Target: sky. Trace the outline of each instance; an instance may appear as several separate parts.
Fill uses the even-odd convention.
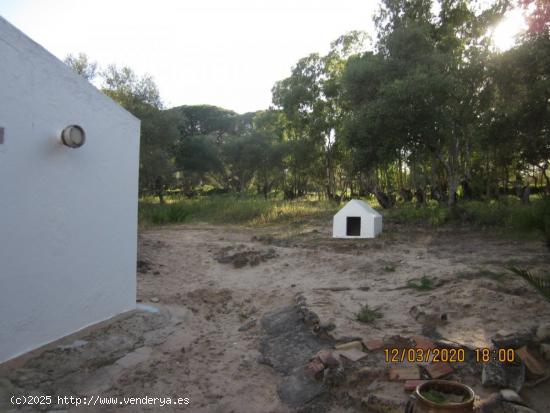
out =
[[[375,38],[372,17],[378,9],[377,0],[27,0],[0,0],[0,15],[5,18],[60,59],[71,53],[75,55],[82,52],[103,67],[111,63],[130,66],[138,75],[150,74],[154,78],[165,106],[170,107],[186,104],[212,104],[242,113],[268,108],[271,103],[271,90],[275,82],[289,76],[292,66],[301,58],[313,52],[326,53],[332,41],[352,30],[363,30]],[[494,30],[495,45],[502,50],[512,47],[514,34],[524,26],[521,12],[515,10]]]
[[[522,10],[516,8],[507,12],[502,20],[496,26],[493,30],[492,33],[493,42],[496,47],[496,49],[502,51],[507,50],[514,46],[517,35],[527,30],[527,25],[524,18]]]
[[[0,0],[0,15],[59,58],[82,52],[101,66],[110,64],[127,65],[140,75],[149,74],[153,76],[166,107],[188,104],[211,104],[234,110],[240,113],[268,108],[271,103],[271,90],[275,82],[289,76],[291,68],[299,59],[313,52],[326,53],[331,41],[352,30],[374,31],[372,17],[378,6],[375,0],[152,0]]]

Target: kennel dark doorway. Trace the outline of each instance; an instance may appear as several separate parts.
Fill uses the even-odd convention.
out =
[[[360,236],[361,234],[361,217],[346,217],[347,222],[346,223],[346,235],[349,236]]]

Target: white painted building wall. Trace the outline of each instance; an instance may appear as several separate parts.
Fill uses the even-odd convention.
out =
[[[367,203],[361,200],[351,200],[339,211],[335,215],[333,219],[333,238],[374,238],[382,232],[382,215],[375,210]],[[359,235],[348,235],[347,230],[347,221],[348,217],[357,217],[361,218],[360,225],[360,231]]]
[[[0,128],[4,128],[4,137],[0,147],[0,362],[4,361],[122,312],[135,308],[136,288],[137,210],[139,146],[139,121],[0,16]],[[86,142],[81,148],[71,149],[59,143],[59,132],[70,124],[80,125],[86,132]]]

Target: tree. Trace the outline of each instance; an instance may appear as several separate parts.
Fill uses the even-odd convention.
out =
[[[540,35],[544,35],[548,36],[550,33],[550,3],[546,0],[519,0],[519,5],[525,9],[530,34]]]
[[[173,114],[162,110],[162,104],[158,89],[151,76],[146,75],[141,77],[137,76],[131,68],[125,67],[119,68],[114,65],[109,65],[101,74],[103,82],[103,92],[141,120],[140,167],[140,194],[153,193],[159,197],[159,201],[163,204],[165,188],[171,183],[175,171],[174,164],[174,148],[178,134],[177,124],[178,120]]]
[[[214,136],[210,135],[194,135],[183,137],[180,134],[175,149],[176,153],[175,162],[177,170],[182,173],[182,187],[185,193],[193,193],[195,187],[204,182],[206,175],[223,175],[223,165],[220,158],[219,147]]]
[[[71,54],[69,54],[65,57],[64,62],[66,64],[70,67],[77,73],[83,77],[87,80],[91,82],[96,77],[97,73],[97,63],[89,60],[88,56],[84,53],[79,53],[76,57]]]
[[[550,179],[547,174],[550,169],[550,107],[548,103],[550,98],[550,37],[541,35],[530,35],[518,46],[495,58],[492,74],[492,85],[494,89],[495,101],[491,126],[492,131],[499,135],[495,142],[506,153],[513,154],[519,163],[517,169],[525,169],[525,166],[531,166],[538,169],[546,184],[547,192],[550,193]]]
[[[195,105],[185,106],[174,107],[169,110],[175,113],[181,120],[179,123],[180,133],[182,137],[186,137],[200,135],[215,135],[216,140],[221,143],[225,135],[237,132],[246,127],[246,122],[241,122],[242,117],[233,111],[210,105]]]
[[[179,137],[176,146],[176,165],[181,173],[181,181],[185,191],[189,193],[193,192],[195,186],[205,183],[223,187],[234,186],[237,182],[226,162],[223,151],[226,141],[231,141],[235,146],[237,138],[252,130],[255,113],[253,112],[240,115],[233,111],[209,105],[193,105],[172,108],[168,110],[178,118]],[[236,188],[240,188],[238,184]]]
[[[448,205],[453,206],[456,201],[456,193],[461,181],[468,179],[472,150],[479,127],[479,120],[486,77],[485,66],[489,52],[488,44],[484,36],[488,26],[505,12],[507,1],[497,2],[486,10],[476,10],[468,2],[460,0],[439,2],[439,14],[433,15],[433,2],[426,0],[409,1],[395,0],[384,0],[376,20],[379,31],[377,50],[351,59],[344,75],[344,85],[351,108],[346,127],[348,142],[364,160],[365,167],[388,165],[403,158],[410,163],[428,158],[431,163],[432,189],[440,193],[448,188]],[[438,188],[439,165],[445,170],[445,188]]]
[[[273,102],[286,116],[290,133],[286,133],[289,138],[305,142],[310,148],[310,152],[322,157],[323,166],[318,169],[318,159],[313,158],[309,159],[312,171],[319,171],[323,177],[325,195],[329,198],[334,198],[336,190],[334,177],[333,148],[341,128],[342,110],[340,98],[340,78],[348,56],[362,49],[367,38],[363,32],[352,32],[341,37],[331,44],[331,49],[327,55],[312,54],[299,60],[292,70],[291,76],[276,83],[272,91],[273,95]],[[290,146],[298,157],[297,151],[302,149],[305,145],[295,143]],[[296,175],[300,172],[296,169],[292,172]]]
[[[283,184],[285,176],[285,167],[284,160],[289,156],[289,146],[287,141],[285,141],[285,124],[286,120],[284,116],[280,111],[272,110],[257,112],[253,119],[253,129],[258,155],[256,162],[256,179],[258,188],[258,192],[263,194],[264,198],[267,199],[270,192],[277,184]]]
[[[126,66],[120,68],[115,65],[109,65],[106,69],[101,72],[102,84],[102,91],[120,104],[128,110],[135,114],[134,112],[146,111],[150,108],[158,109],[162,109],[162,103],[158,89],[153,79],[150,75],[145,75],[141,77],[137,76],[133,70]]]
[[[153,108],[150,112],[141,112],[140,116],[141,122],[140,165],[140,190],[141,194],[152,193],[159,197],[160,203],[164,203],[164,194],[167,187],[172,186],[174,182],[174,175],[176,171],[175,162],[175,145],[178,135],[177,120],[171,113]]]

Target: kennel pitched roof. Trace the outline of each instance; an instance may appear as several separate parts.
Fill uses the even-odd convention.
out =
[[[338,211],[336,215],[341,215],[350,216],[359,214],[371,216],[376,217],[381,217],[381,214],[374,209],[367,203],[361,200],[355,200],[355,199],[348,202],[343,208]]]

